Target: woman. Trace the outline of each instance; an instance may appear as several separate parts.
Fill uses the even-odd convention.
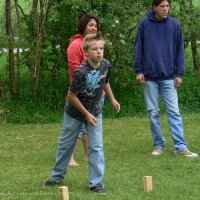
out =
[[[70,42],[69,46],[67,50],[68,68],[70,77],[70,81],[72,80],[73,76],[74,73],[81,63],[87,60],[87,58],[84,53],[82,45],[83,44],[83,40],[86,35],[90,33],[95,33],[100,30],[99,29],[100,27],[100,23],[99,18],[92,14],[85,14],[83,15],[82,15],[77,24],[78,34],[75,35],[70,38]],[[82,137],[82,140],[84,148],[84,160],[88,160],[88,141],[86,131],[84,124],[83,124],[79,134],[78,140],[77,141],[72,155],[69,164],[69,166],[77,167],[80,165],[75,161],[74,156],[75,152],[79,143]]]

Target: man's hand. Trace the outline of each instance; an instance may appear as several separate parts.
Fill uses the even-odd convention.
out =
[[[182,78],[178,77],[175,78],[175,83],[174,84],[176,85],[174,86],[178,88],[181,87],[182,83]]]
[[[145,79],[143,74],[139,74],[136,76],[136,80],[140,83],[144,84],[145,83]]]

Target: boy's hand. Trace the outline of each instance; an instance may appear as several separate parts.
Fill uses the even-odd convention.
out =
[[[115,100],[117,99],[113,99],[112,102],[113,107],[115,108],[118,113],[120,110],[120,104]]]
[[[86,116],[86,119],[88,123],[94,126],[97,126],[96,122],[96,118],[90,113],[89,112]]]

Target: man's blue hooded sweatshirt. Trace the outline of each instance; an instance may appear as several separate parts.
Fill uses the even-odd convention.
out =
[[[185,74],[185,63],[184,46],[182,29],[180,24],[177,20],[173,18],[168,16],[167,18],[162,21],[157,20],[153,11],[149,11],[148,16],[142,19],[139,24],[135,46],[135,59],[134,68],[137,75],[141,73],[145,75],[145,80],[166,80],[173,79],[174,76],[181,77]]]

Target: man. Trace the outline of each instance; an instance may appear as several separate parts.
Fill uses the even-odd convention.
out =
[[[182,118],[179,109],[178,103],[177,88],[182,86],[182,78],[185,72],[185,64],[184,45],[182,29],[180,23],[175,19],[169,16],[170,0],[152,0],[152,10],[148,12],[148,16],[142,19],[139,24],[135,46],[135,62],[134,67],[136,74],[136,79],[139,83],[144,84],[144,97],[149,117],[151,133],[153,138],[154,148],[152,155],[155,156],[160,156],[165,152],[166,141],[162,133],[159,112],[159,94],[162,96],[166,109],[171,132],[174,143],[174,150],[177,155],[183,155],[189,157],[198,157],[198,155],[188,150],[187,145],[184,139],[184,132]]]

